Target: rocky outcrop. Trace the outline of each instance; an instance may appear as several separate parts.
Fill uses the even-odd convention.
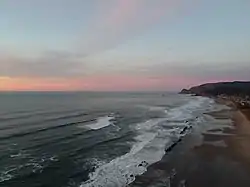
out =
[[[186,89],[182,89],[180,93],[181,94],[191,94],[190,90]]]
[[[243,82],[237,81],[235,82],[228,82],[210,83],[201,85],[193,87],[189,89],[184,89],[179,93],[184,94],[193,94],[201,96],[211,96],[226,95],[235,96],[233,95],[243,96],[250,95],[250,82]]]

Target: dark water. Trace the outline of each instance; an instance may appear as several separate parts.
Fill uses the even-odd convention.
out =
[[[40,93],[26,92],[24,93],[0,93],[0,186],[11,187],[80,187],[94,186],[125,186],[135,180],[135,176],[143,174],[148,166],[158,161],[163,157],[166,148],[177,138],[181,137],[181,132],[186,125],[186,119],[194,125],[200,123],[195,119],[203,112],[212,106],[213,102],[209,99],[165,93],[65,93]]]

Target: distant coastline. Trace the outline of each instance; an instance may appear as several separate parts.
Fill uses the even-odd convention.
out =
[[[244,81],[246,82],[240,81],[236,81],[234,82],[226,82],[210,83],[204,84],[197,86],[192,87],[189,89],[185,89],[181,90],[180,94],[192,94],[196,96],[202,96],[215,98],[216,100],[223,101],[227,103],[230,102],[231,104],[229,105],[233,105],[238,108],[250,108],[250,81]]]
[[[250,107],[242,103],[249,101],[249,97],[250,83],[242,82],[234,82],[232,83],[211,83],[190,88],[191,89],[183,89],[179,94],[190,94],[196,96],[200,96],[209,97],[217,102],[213,104],[220,109],[204,113],[209,119],[214,119],[199,125],[199,130],[194,133],[191,133],[182,138],[182,141],[177,144],[172,144],[176,147],[169,147],[168,151],[161,161],[148,167],[147,172],[141,176],[139,176],[132,186],[135,187],[142,186],[142,184],[159,184],[168,183],[161,179],[169,179],[169,186],[201,186],[205,187],[216,186],[226,186],[230,187],[241,186],[248,187],[250,183],[249,177],[250,175],[250,150],[249,146],[250,142]],[[220,108],[220,104],[229,106]],[[193,130],[197,129],[194,125]]]
[[[218,103],[226,105],[231,108],[228,113],[224,111],[217,112],[209,114],[216,118],[221,114],[225,114],[228,118],[232,120],[234,129],[224,129],[223,133],[228,134],[226,135],[221,134],[217,136],[227,144],[227,151],[225,154],[225,158],[235,159],[245,167],[250,172],[250,154],[249,150],[250,136],[250,82],[242,82],[236,81],[234,82],[228,82],[210,83],[197,86],[193,87],[189,89],[183,89],[179,94],[191,94],[197,96],[202,96],[209,97],[213,99]],[[208,138],[215,139],[216,135],[211,134],[211,130],[210,132],[204,133],[204,139]],[[215,151],[209,154],[212,155],[217,156],[223,151],[220,149],[214,149]],[[208,147],[203,146],[203,150],[207,153],[208,151]]]

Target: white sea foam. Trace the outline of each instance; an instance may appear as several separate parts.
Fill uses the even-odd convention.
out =
[[[137,105],[138,108],[148,109],[150,111],[164,111],[165,109],[166,108],[161,106],[157,106],[143,105]]]
[[[221,140],[217,140],[219,141],[207,142],[206,143],[206,144],[215,145],[213,146],[222,147],[227,147],[227,143],[226,145],[225,141]]]
[[[114,117],[106,116],[104,117],[102,117],[98,118],[96,122],[94,123],[93,123],[86,125],[80,127],[83,127],[88,128],[93,130],[97,130],[108,126],[114,124],[110,121],[114,119]]]
[[[171,146],[172,138],[175,137],[175,139],[181,137],[180,133],[183,129],[184,122],[175,122],[171,123],[170,120],[177,121],[182,120],[186,120],[194,117],[194,112],[203,108],[207,102],[208,103],[206,99],[197,97],[197,98],[192,100],[188,103],[182,106],[168,110],[166,118],[154,119],[141,123],[135,125],[131,125],[131,127],[138,135],[134,137],[135,143],[127,154],[121,156],[97,168],[94,172],[89,175],[89,180],[83,183],[82,183],[80,187],[95,187],[99,186],[106,187],[104,186],[115,187],[122,187],[126,186],[134,181],[136,176],[143,174],[147,170],[147,166],[152,164],[161,160],[165,153],[166,146]],[[170,129],[166,127],[166,121],[168,121],[169,125],[173,125],[176,127]]]
[[[164,111],[166,108],[165,107],[155,106],[150,106],[149,109],[151,111]]]
[[[0,175],[0,183],[6,181],[7,181],[13,178],[13,174],[12,176],[10,173],[15,170],[15,167],[14,169],[10,169],[6,171],[1,172]]]
[[[195,117],[194,115],[197,110],[202,109],[204,109],[204,106],[202,105],[209,105],[211,101],[210,99],[201,97],[195,97],[197,98],[192,99],[186,104],[176,108],[170,109],[167,114],[168,121],[169,120],[188,120],[191,118]]]
[[[24,158],[30,155],[23,150],[20,150],[19,152],[15,154],[11,154],[10,157],[13,158]]]
[[[25,163],[23,163],[19,165],[13,165],[4,169],[3,171],[0,171],[0,183],[10,180],[16,177],[18,173],[21,173],[23,169],[24,170],[27,172],[37,173],[41,173],[46,166],[50,163],[59,161],[58,157],[55,155],[53,156],[47,156],[40,158],[31,158]],[[17,155],[12,155],[12,157],[10,158],[14,159],[17,157],[21,157],[25,155],[24,152],[22,155],[21,152]],[[27,153],[26,155],[28,155]]]
[[[136,143],[132,147],[129,153],[117,158],[106,164],[96,169],[94,173],[90,174],[90,180],[82,184],[81,187],[109,186],[111,187],[116,186],[125,186],[135,180],[135,176],[143,174],[146,170],[146,166],[156,162],[161,159],[165,152],[165,144],[171,139],[159,137],[158,136],[160,132],[158,128],[158,130],[152,130],[152,127],[154,127],[158,124],[159,120],[151,120],[146,122],[144,128],[143,125],[139,124],[131,128],[139,129],[140,133],[135,137]]]

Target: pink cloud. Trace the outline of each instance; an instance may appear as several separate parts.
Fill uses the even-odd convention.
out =
[[[4,77],[0,77],[0,91],[59,91],[68,90],[66,91],[75,90],[79,90],[80,85],[78,80],[71,79],[56,79],[36,78],[32,77],[28,78],[18,78]]]
[[[105,12],[104,14],[98,15],[94,22],[92,26],[90,26],[89,31],[84,37],[84,42],[81,46],[81,50],[86,51],[86,55],[89,55],[105,51],[113,48],[131,39],[138,35],[140,35],[153,27],[151,26],[158,24],[162,20],[166,21],[172,13],[176,13],[180,6],[180,1],[172,0],[160,0],[156,1],[146,0],[117,0],[110,10]]]
[[[179,77],[170,77],[166,76],[158,77],[133,76],[126,75],[104,75],[100,76],[95,76],[87,77],[81,80],[82,88],[82,89],[86,90],[107,91],[126,91],[135,90],[139,91],[154,90],[178,90],[191,82],[195,82],[195,80],[185,77],[177,76]]]
[[[135,15],[139,1],[131,0],[118,0],[117,3],[113,9],[113,10],[108,17],[106,21],[106,24],[111,25],[113,24],[118,25],[123,23],[124,22],[131,21],[131,20]]]
[[[210,82],[227,81],[233,81],[233,79],[210,79],[192,78],[190,77],[174,76],[148,77],[142,76],[114,75],[99,75],[95,76],[91,76],[82,78],[33,78],[18,78],[0,77],[0,91],[7,90],[11,91],[15,90],[22,91],[28,90],[37,91],[75,91],[79,90],[92,91],[165,91],[177,91],[183,88],[186,88],[204,83]]]
[[[181,88],[185,85],[189,83],[195,81],[182,77],[150,77],[136,76],[114,75],[104,75],[100,76],[91,76],[83,78],[78,79],[74,78],[67,78],[69,79],[61,78],[54,79],[38,78],[16,78],[0,77],[0,90],[30,90],[39,91],[37,90],[46,91],[44,90],[55,91],[65,90],[69,91],[80,90],[105,91],[132,91],[161,90],[177,90]]]

